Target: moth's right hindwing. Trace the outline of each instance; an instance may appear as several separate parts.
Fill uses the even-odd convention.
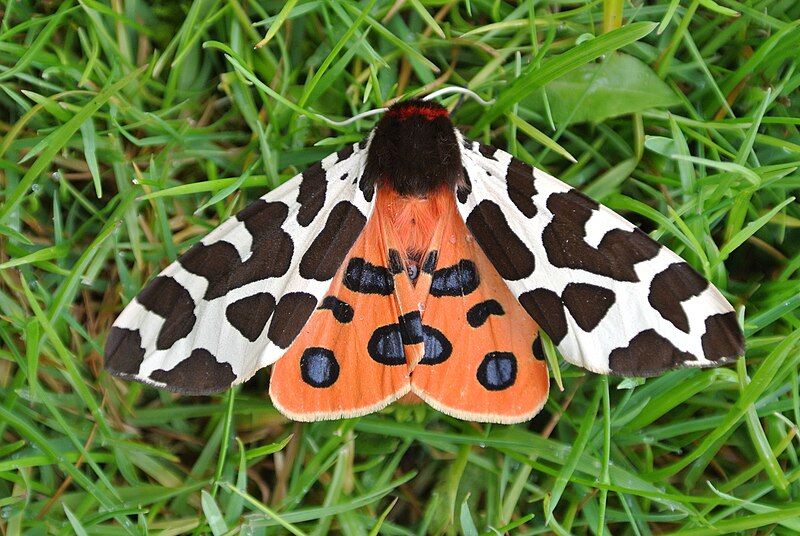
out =
[[[684,366],[703,367],[727,363],[744,353],[744,340],[733,309],[719,291],[676,254],[651,239],[624,218],[553,177],[497,149],[462,139],[462,160],[468,184],[457,193],[459,209],[469,229],[521,304],[555,343],[566,360],[595,372],[647,377],[672,368]]]
[[[366,143],[361,142],[329,156],[228,219],[157,276],[123,311],[111,329],[105,348],[105,366],[112,374],[185,394],[205,394],[219,391],[250,378],[257,370],[276,361],[293,342],[328,289],[332,279],[365,226],[373,207],[374,190],[360,181],[366,160]]]

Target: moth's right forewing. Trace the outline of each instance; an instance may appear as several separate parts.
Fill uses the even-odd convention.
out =
[[[259,369],[277,360],[293,342],[328,289],[331,280],[366,224],[373,207],[373,188],[361,181],[366,159],[366,141],[332,154],[228,219],[158,275],[121,313],[109,333],[105,351],[105,366],[112,374],[185,394],[204,394],[219,391],[249,378]]]

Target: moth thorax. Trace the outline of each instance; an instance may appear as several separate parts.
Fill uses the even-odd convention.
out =
[[[386,113],[375,128],[370,143],[364,177],[368,184],[378,184],[384,181],[401,195],[425,196],[441,187],[448,187],[452,191],[463,176],[460,152],[454,127],[445,108],[433,102],[411,100],[393,105]]]

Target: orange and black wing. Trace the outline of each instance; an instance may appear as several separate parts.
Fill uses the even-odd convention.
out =
[[[364,230],[335,276],[332,286],[298,337],[286,353],[273,367],[270,385],[270,395],[276,407],[292,420],[307,421],[357,416],[377,411],[410,391],[409,371],[405,348],[407,342],[400,325],[402,314],[396,296],[397,273],[391,269],[377,214],[373,214]]]
[[[520,305],[467,229],[453,203],[450,210],[445,211],[442,232],[437,234],[423,265],[423,274],[417,284],[419,291],[428,290],[422,315],[425,344],[424,357],[411,369],[411,391],[438,410],[458,418],[485,422],[512,423],[528,420],[540,411],[547,399],[549,388],[548,372],[545,363],[533,355],[539,327]]]

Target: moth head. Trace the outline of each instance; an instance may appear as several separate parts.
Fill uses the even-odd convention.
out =
[[[435,102],[414,99],[397,103],[391,106],[376,126],[370,143],[365,171],[365,180],[370,184],[389,186],[402,195],[423,197],[442,187],[454,188],[463,181],[463,170],[457,138],[447,109]]]

